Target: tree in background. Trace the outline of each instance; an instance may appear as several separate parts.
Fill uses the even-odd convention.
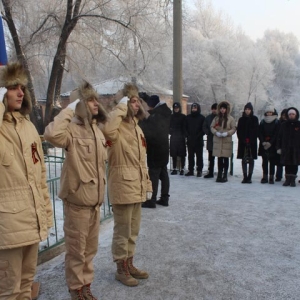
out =
[[[146,61],[142,50],[143,34],[146,26],[142,26],[142,22],[138,23],[139,27],[135,27],[138,16],[145,16],[145,12],[150,15],[155,10],[161,10],[162,6],[169,4],[164,1],[135,0],[125,1],[88,1],[76,0],[54,1],[41,0],[37,3],[33,1],[23,2],[19,0],[12,1],[8,0],[2,0],[5,13],[3,17],[7,24],[14,41],[14,48],[17,58],[22,61],[26,68],[29,76],[36,69],[32,67],[37,65],[38,73],[44,73],[42,77],[47,78],[45,125],[49,123],[53,106],[59,99],[65,70],[82,78],[88,78],[86,71],[91,69],[91,64],[97,62],[97,57],[105,50],[110,53],[110,61],[117,60],[128,70],[127,63],[133,61],[129,58],[135,56],[135,67],[131,68],[133,74],[137,69],[144,70],[141,61],[146,65]],[[92,58],[88,64],[82,64],[88,57]],[[34,92],[32,88],[33,98],[35,102]],[[143,29],[140,34],[139,28]],[[128,52],[128,48],[133,52]]]

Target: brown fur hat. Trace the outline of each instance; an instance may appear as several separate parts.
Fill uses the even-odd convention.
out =
[[[97,92],[90,83],[84,81],[82,85],[81,85],[76,89],[71,92],[70,97],[70,103],[76,101],[74,100],[80,99],[80,101],[77,105],[76,107],[75,114],[79,117],[85,122],[86,120],[90,125],[91,123],[93,118],[97,120],[98,123],[105,123],[107,120],[107,113],[102,105],[99,100],[99,96]],[[87,102],[92,99],[96,99],[98,102],[99,106],[98,111],[98,115],[93,117],[88,108],[87,103]]]
[[[8,88],[16,85],[20,85],[24,86],[24,96],[22,106],[19,112],[23,114],[23,115],[27,115],[31,112],[32,106],[30,94],[27,87],[28,79],[27,75],[23,66],[18,62],[12,62],[14,63],[10,63],[5,66],[0,67],[0,87],[4,87]],[[4,103],[7,108],[6,102],[7,104],[6,96],[4,99]]]
[[[142,102],[139,96],[139,92],[137,86],[132,83],[125,83],[123,89],[123,95],[128,97],[130,99],[134,97],[136,97],[141,103],[140,108],[138,112],[135,116],[137,119],[141,120],[145,118],[145,111],[143,107]],[[129,118],[133,118],[134,117],[134,113],[129,104],[129,101],[128,104],[128,110],[127,115],[125,119],[129,120]]]

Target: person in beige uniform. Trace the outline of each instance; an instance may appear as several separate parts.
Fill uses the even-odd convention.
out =
[[[31,111],[31,102],[27,84],[28,79],[22,65],[18,63],[11,63],[4,67],[0,67],[0,300],[31,300],[31,288],[36,270],[39,242],[46,239],[48,235],[48,229],[53,226],[52,209],[47,186],[43,152],[40,138],[36,129],[30,120],[28,115]]]
[[[138,121],[143,118],[145,114],[140,101],[137,88],[131,84],[126,84],[123,90],[119,91],[116,96],[117,100],[122,98],[118,104],[110,114],[108,122],[104,125],[104,133],[111,146],[108,149],[108,188],[109,198],[112,205],[114,216],[114,228],[112,244],[112,253],[114,262],[118,265],[115,279],[128,286],[134,286],[138,285],[138,279],[144,279],[148,278],[148,273],[138,269],[133,265],[133,257],[135,253],[136,242],[139,232],[141,220],[141,203],[152,197],[152,185],[148,173],[146,162],[146,141],[143,133],[141,129],[138,125]]]
[[[66,279],[72,299],[81,300],[96,300],[91,291],[90,286],[94,278],[93,259],[98,249],[98,239],[100,223],[100,207],[104,199],[105,183],[105,162],[107,158],[106,143],[104,136],[100,128],[106,121],[107,117],[105,112],[98,99],[98,94],[89,83],[85,82],[82,86],[72,92],[70,96],[70,103],[67,108],[62,110],[46,128],[44,136],[46,140],[55,146],[66,149],[66,156],[61,175],[61,184],[59,196],[64,201],[64,229],[66,250],[65,261],[65,271]]]

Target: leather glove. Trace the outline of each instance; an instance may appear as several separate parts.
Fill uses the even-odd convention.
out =
[[[129,100],[130,99],[126,96],[122,98],[119,102],[120,103],[127,104]]]
[[[222,137],[227,137],[228,135],[228,133],[227,132],[223,132],[222,135]]]
[[[281,155],[282,151],[283,150],[279,149],[277,150],[277,154]]]
[[[152,197],[152,192],[146,192],[146,200],[150,200]]]
[[[218,137],[222,137],[222,133],[218,132],[216,132],[216,136]]]
[[[264,144],[263,142],[264,149],[267,150],[272,146],[271,143],[267,142],[265,142]]]
[[[67,106],[67,108],[69,108],[73,111],[75,111],[77,105],[80,101],[80,99],[78,99],[74,101]]]
[[[6,94],[7,90],[5,87],[0,87],[0,103],[2,103],[4,99],[4,95]]]

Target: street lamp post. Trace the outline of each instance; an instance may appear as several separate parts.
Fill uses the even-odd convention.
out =
[[[177,102],[181,103],[182,95],[183,91],[182,76],[182,0],[174,0],[173,3],[173,102]]]

